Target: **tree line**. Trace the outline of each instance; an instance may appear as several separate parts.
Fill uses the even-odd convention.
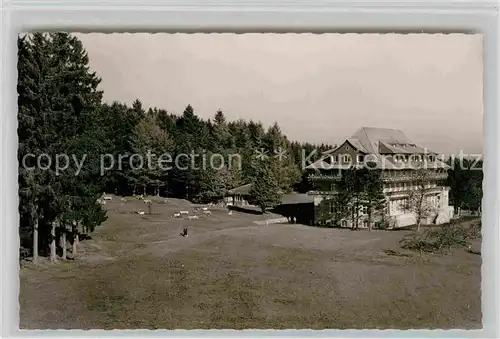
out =
[[[122,195],[143,194],[152,195],[173,196],[199,202],[209,202],[220,197],[229,189],[261,179],[274,178],[282,192],[287,192],[303,180],[302,162],[302,152],[315,154],[310,159],[318,159],[322,152],[332,147],[331,145],[318,145],[289,141],[276,122],[266,129],[261,122],[238,120],[228,122],[222,110],[216,111],[212,119],[205,120],[196,115],[193,107],[189,104],[180,115],[156,108],[144,108],[140,100],[136,99],[130,107],[122,103],[102,104],[103,113],[108,117],[101,127],[105,132],[110,147],[106,151],[115,159],[121,155],[144,154],[151,151],[154,168],[142,167],[132,161],[124,161],[119,169],[116,165],[105,173],[104,185],[106,191]],[[156,166],[161,155],[166,152],[171,155],[170,160],[176,158],[175,166],[171,161],[169,168]],[[278,152],[282,152],[283,158],[279,157]]]
[[[73,245],[73,258],[80,235],[91,232],[106,219],[106,214],[97,200],[106,192],[122,195],[143,194],[180,197],[199,202],[209,202],[223,195],[227,190],[242,184],[252,183],[260,205],[264,209],[276,203],[279,196],[298,186],[308,185],[301,166],[302,152],[316,152],[311,158],[316,159],[333,146],[289,141],[276,122],[267,129],[261,122],[244,120],[228,121],[222,110],[215,111],[213,118],[204,120],[198,116],[189,104],[180,115],[155,107],[144,107],[138,98],[130,105],[117,102],[105,103],[99,85],[101,80],[89,65],[89,58],[80,40],[68,33],[34,33],[18,37],[18,135],[20,239],[22,255],[48,255],[55,260],[57,249],[66,255],[66,241]],[[203,154],[209,158],[212,153],[222,155],[222,159],[229,159],[229,155],[237,153],[236,163],[221,163],[203,167],[202,158],[191,159],[183,156],[178,165],[166,170],[155,167],[138,166],[139,159],[129,160],[102,173],[102,154],[114,157],[151,153],[154,160],[165,151],[175,156],[181,154]],[[67,154],[86,161],[80,171],[72,167],[58,172],[55,164],[46,159],[55,159],[60,154]],[[278,151],[287,155],[281,159],[274,157]],[[42,161],[34,156],[41,154],[47,155]],[[267,156],[255,157],[257,151]],[[36,155],[27,159],[26,154]]]

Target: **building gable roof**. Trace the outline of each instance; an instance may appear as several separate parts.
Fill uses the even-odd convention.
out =
[[[412,143],[406,136],[402,131],[394,129],[382,128],[366,127],[362,127],[356,131],[351,138],[358,139],[365,147],[370,153],[379,153],[379,143],[381,140],[386,142],[398,144],[410,144]]]
[[[351,138],[347,139],[342,143],[338,146],[322,153],[324,155],[328,155],[333,153],[344,146],[347,143],[352,147],[357,150],[361,152],[366,154],[370,153],[360,142],[359,140]]]
[[[358,139],[350,138],[345,141],[347,142],[354,148],[361,152],[366,154],[370,153]]]
[[[324,153],[322,158],[307,167],[311,169],[339,169],[347,166],[338,164],[332,165],[325,161],[327,156],[335,151],[347,142],[360,151],[366,154],[370,154],[371,162],[386,169],[400,169],[400,167],[394,163],[392,159],[385,157],[384,154],[431,154],[435,155],[437,154],[415,144],[400,130],[384,128],[366,127],[361,127],[349,138],[340,146],[334,149]],[[437,158],[436,160],[427,162],[427,166],[434,166],[437,168],[447,168],[448,166]]]

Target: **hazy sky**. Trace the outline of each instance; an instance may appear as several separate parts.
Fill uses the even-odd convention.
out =
[[[482,153],[483,121],[482,92],[482,39],[481,35],[369,34],[105,34],[78,34],[89,54],[91,66],[102,79],[105,100],[130,103],[138,97],[146,107],[155,106],[176,113],[181,113],[187,104],[191,104],[198,115],[210,119],[220,107],[229,119],[243,118],[262,121],[267,127],[276,120],[290,139],[322,143],[339,143],[352,134],[361,126],[401,129],[413,141],[438,152],[450,153],[462,150],[467,153]]]

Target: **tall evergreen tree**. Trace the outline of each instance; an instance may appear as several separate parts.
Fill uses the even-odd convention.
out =
[[[112,165],[104,174],[106,182],[106,191],[110,191],[119,194],[128,194],[132,192],[133,184],[135,180],[134,174],[130,165],[130,157],[134,152],[131,137],[136,125],[140,122],[140,117],[136,112],[125,105],[115,102],[110,105],[105,104],[101,107],[108,118],[103,124],[103,128],[106,132],[109,143],[105,153],[110,155],[112,159],[106,158],[105,166]]]
[[[203,147],[206,141],[205,128],[202,121],[195,115],[193,107],[189,104],[185,109],[181,117],[176,121],[175,150],[176,159],[173,175],[178,187],[184,190],[183,195],[189,199],[194,197],[199,190],[199,182],[197,179],[197,169],[200,165],[200,160],[202,159]]]
[[[451,167],[448,171],[448,175],[447,184],[450,188],[450,199],[454,207],[456,212],[463,208],[476,211],[479,210],[482,202],[482,184],[483,178],[482,161],[475,159],[471,159],[449,158],[448,163]]]
[[[371,231],[373,219],[375,215],[380,215],[383,219],[385,212],[386,202],[384,193],[383,192],[383,184],[380,177],[381,171],[377,169],[368,169],[364,168],[359,170],[361,176],[363,193],[362,206],[366,207],[367,215],[368,213],[368,227]]]
[[[252,187],[250,193],[255,199],[257,204],[261,209],[263,213],[269,208],[275,207],[277,205],[281,202],[281,198],[282,192],[278,182],[277,172],[272,169],[276,166],[275,164],[276,160],[272,159],[268,159],[260,161],[255,164],[255,176],[252,182]]]
[[[141,156],[142,162],[142,166],[135,171],[138,178],[142,178],[141,183],[143,187],[143,193],[145,194],[146,188],[150,186],[154,188],[154,195],[159,195],[160,186],[163,186],[167,179],[167,166],[172,166],[169,164],[163,165],[160,161],[160,157],[171,150],[173,143],[171,139],[166,132],[162,131],[156,122],[153,116],[149,115],[143,118],[134,128],[131,140],[133,151],[137,154]]]
[[[338,193],[336,202],[339,207],[339,214],[344,217],[348,214],[352,224],[352,229],[356,231],[359,227],[359,222],[361,215],[361,209],[363,201],[363,193],[364,189],[363,184],[363,174],[358,170],[354,168],[350,168],[350,169],[342,171],[341,179],[337,185]]]
[[[60,219],[72,211],[83,214],[87,211],[88,203],[99,195],[101,181],[98,175],[99,171],[96,153],[103,142],[103,135],[97,127],[101,125],[102,119],[99,109],[103,93],[97,89],[100,80],[88,67],[88,57],[80,41],[67,33],[34,33],[19,38],[18,89],[19,126],[18,131],[19,138],[20,186],[21,199],[32,202],[29,209],[21,209],[21,223],[38,224],[40,239],[45,249],[50,243],[52,250],[55,245],[53,224],[60,224]],[[86,163],[80,170],[73,165],[62,171],[57,170],[55,161],[45,163],[46,169],[29,169],[23,166],[22,160],[27,153],[45,154],[46,159],[56,159],[57,155],[66,154]],[[71,205],[67,203],[73,196],[90,197],[86,204],[77,204]]]

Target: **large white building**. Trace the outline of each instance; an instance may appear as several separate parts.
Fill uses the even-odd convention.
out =
[[[421,220],[421,224],[440,224],[449,222],[453,215],[453,207],[448,205],[449,197],[449,188],[444,185],[449,166],[439,159],[436,153],[427,150],[417,145],[407,138],[402,131],[393,129],[362,127],[350,138],[346,140],[338,147],[324,153],[321,159],[307,167],[311,172],[309,177],[315,187],[314,191],[308,193],[314,197],[314,206],[333,210],[332,198],[336,193],[336,183],[340,178],[340,170],[347,169],[353,166],[359,168],[365,166],[370,169],[377,168],[383,170],[381,176],[386,203],[384,217],[391,228],[403,227],[416,224],[417,215],[409,202],[415,195],[416,191],[421,192],[424,199],[423,203],[426,207],[426,212]],[[358,226],[367,228],[366,210],[362,210],[361,222],[358,218]],[[340,226],[350,227],[352,222],[349,218],[337,221]],[[426,183],[421,186],[423,178]]]

